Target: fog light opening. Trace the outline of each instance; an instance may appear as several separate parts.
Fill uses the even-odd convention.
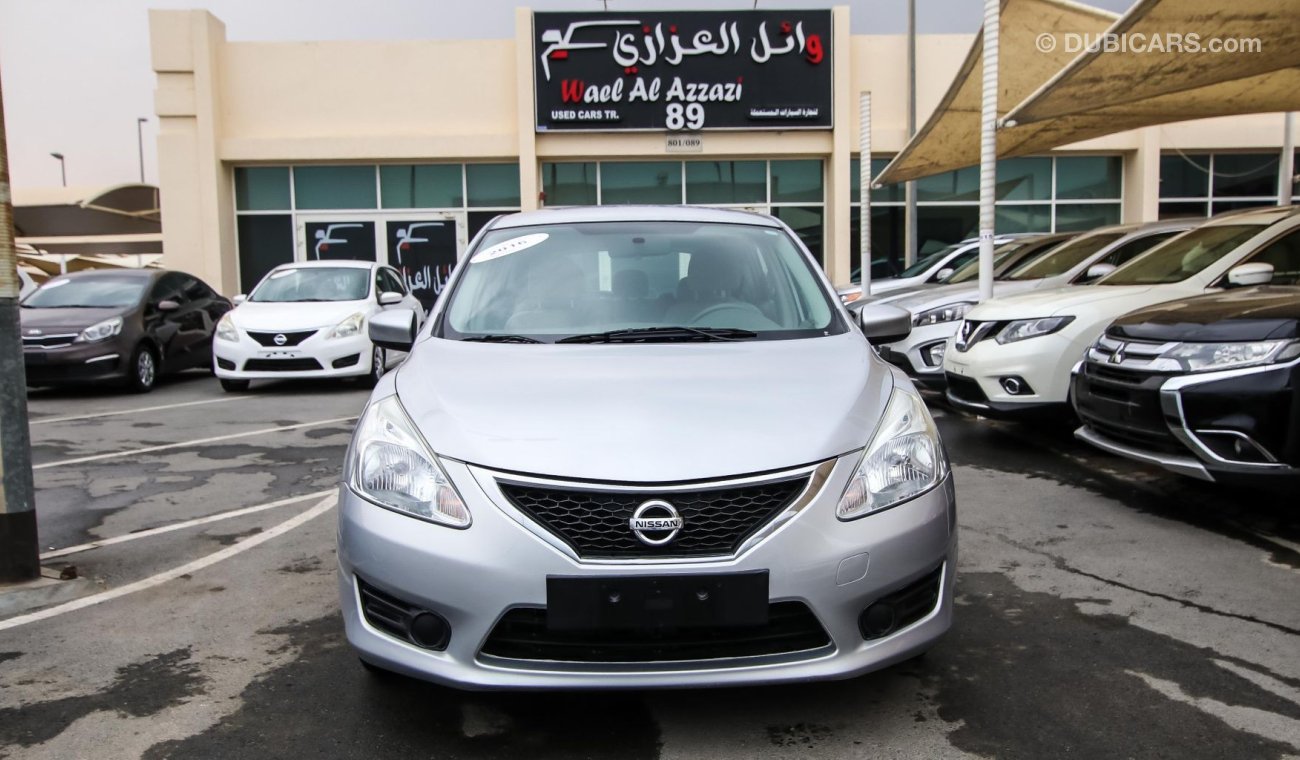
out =
[[[937,367],[942,365],[946,349],[947,340],[933,344],[922,349],[921,354],[927,366],[933,367]]]
[[[1018,376],[1007,376],[999,379],[999,383],[1004,391],[1008,394],[1013,396],[1028,395],[1032,394],[1033,390],[1028,383]]]
[[[447,645],[449,638],[449,627],[444,619],[433,613],[425,611],[419,613],[412,617],[408,625],[408,634],[412,642],[418,646],[428,649],[442,649]]]
[[[860,617],[860,627],[864,638],[869,639],[881,638],[893,631],[896,626],[897,615],[894,606],[887,602],[877,602],[864,610]]]

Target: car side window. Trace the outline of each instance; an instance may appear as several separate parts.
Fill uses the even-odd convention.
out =
[[[202,300],[210,297],[210,292],[206,285],[192,276],[185,275],[181,277],[181,287],[180,291],[184,298],[191,301],[198,300]]]
[[[1291,285],[1300,282],[1300,230],[1296,230],[1274,241],[1243,263],[1264,262],[1274,266],[1271,284]]]
[[[398,292],[404,296],[407,295],[407,290],[400,277],[392,269],[384,269],[380,271],[384,281],[383,290],[391,292]]]
[[[175,273],[166,273],[154,284],[147,303],[151,306],[156,306],[160,301],[171,300],[183,303],[189,300],[182,293],[183,277]]]
[[[1104,258],[1103,262],[1118,267],[1175,235],[1182,231],[1171,231],[1151,235],[1134,240],[1115,249]]]

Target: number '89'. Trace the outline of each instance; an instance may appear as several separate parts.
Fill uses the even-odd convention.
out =
[[[702,104],[698,103],[684,104],[675,102],[667,104],[665,125],[668,130],[678,130],[687,129],[696,130],[702,128],[705,122],[705,110]]]

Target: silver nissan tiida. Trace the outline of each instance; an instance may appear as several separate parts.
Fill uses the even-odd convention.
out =
[[[745,212],[673,207],[603,207],[521,213],[496,219],[475,239],[417,335],[414,312],[393,310],[371,317],[368,333],[379,346],[411,352],[403,365],[380,380],[359,421],[345,463],[338,523],[339,589],[348,638],[367,667],[472,689],[605,688],[720,686],[850,677],[919,655],[951,626],[957,543],[954,493],[946,455],[933,421],[907,377],[878,358],[870,343],[905,338],[911,317],[886,305],[850,317],[810,254],[780,220]]]

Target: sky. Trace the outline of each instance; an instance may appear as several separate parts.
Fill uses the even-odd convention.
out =
[[[61,182],[59,162],[48,154],[58,152],[64,154],[69,186],[102,186],[139,180],[140,160],[137,144],[137,117],[150,117],[143,127],[145,180],[157,183],[155,155],[156,122],[151,103],[156,80],[150,65],[147,12],[151,8],[205,8],[225,22],[229,41],[262,41],[512,38],[515,6],[526,5],[538,10],[595,10],[606,4],[596,0],[317,0],[0,0],[0,71],[12,182],[15,188],[56,186]],[[758,8],[816,8],[850,5],[853,34],[901,34],[906,30],[906,0],[759,0]],[[981,27],[981,0],[917,0],[917,33],[973,33]],[[754,0],[607,0],[609,10],[752,8]],[[1134,0],[1088,0],[1089,4],[1119,12],[1126,10]]]

